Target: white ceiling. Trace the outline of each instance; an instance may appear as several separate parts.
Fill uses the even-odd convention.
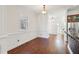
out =
[[[74,6],[75,5],[46,5],[46,9],[49,13],[49,11],[58,10],[62,8],[70,8]],[[28,5],[25,7],[27,7],[37,13],[41,13],[41,12],[43,9],[43,5]]]

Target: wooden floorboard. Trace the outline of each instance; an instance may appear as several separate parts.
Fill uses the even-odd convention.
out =
[[[20,46],[8,51],[8,54],[67,54],[68,52],[66,44],[64,42],[64,38],[61,36],[54,35],[50,35],[49,38],[41,38],[39,37],[32,40],[28,42],[27,42]]]

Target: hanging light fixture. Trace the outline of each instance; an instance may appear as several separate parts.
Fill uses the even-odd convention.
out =
[[[46,6],[44,4],[43,7],[42,14],[46,14]]]

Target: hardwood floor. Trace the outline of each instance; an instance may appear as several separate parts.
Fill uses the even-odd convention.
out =
[[[68,51],[66,42],[64,42],[64,36],[60,35],[50,35],[49,40],[49,49],[52,53],[57,54],[68,54],[69,52]]]
[[[67,54],[68,52],[66,45],[62,36],[53,35],[49,35],[51,36],[47,39],[48,38],[41,38],[39,37],[24,44],[9,51],[8,50],[8,54]]]

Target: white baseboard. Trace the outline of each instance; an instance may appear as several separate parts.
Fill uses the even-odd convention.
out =
[[[49,38],[46,36],[38,36],[44,38]]]
[[[73,53],[70,47],[68,46],[70,45],[67,46],[70,54],[74,54]]]

